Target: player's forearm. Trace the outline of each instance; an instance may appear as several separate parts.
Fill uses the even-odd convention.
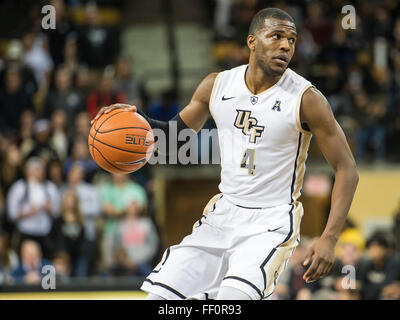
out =
[[[148,116],[138,109],[137,112],[147,120],[150,126],[153,130],[155,129],[162,130],[165,134],[167,146],[165,146],[166,154],[168,155],[177,153],[177,150],[170,150],[169,142],[176,140],[176,143],[171,143],[171,145],[176,145],[178,150],[181,145],[187,141],[179,141],[178,138],[181,131],[185,129],[189,129],[187,125],[184,123],[179,114],[178,113],[175,117],[168,121],[161,121],[153,119]]]
[[[358,183],[358,174],[354,166],[349,166],[345,168],[336,170],[335,175],[335,182],[333,188],[331,200],[331,208],[327,224],[322,235],[329,237],[337,241],[341,233],[354,196],[355,191]]]
[[[137,110],[137,114],[138,113],[146,119],[150,125],[152,129],[159,129],[165,132],[165,133],[168,137],[169,132],[170,122],[176,122],[177,126],[177,130],[178,132],[183,129],[188,129],[188,128],[185,123],[181,119],[179,114],[178,113],[175,117],[168,121],[162,121],[153,119],[148,116],[140,110]]]

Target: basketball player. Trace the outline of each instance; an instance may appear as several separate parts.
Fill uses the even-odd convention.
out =
[[[304,262],[305,266],[309,266],[303,277],[306,282],[312,282],[326,275],[331,269],[334,259],[334,249],[352,201],[358,180],[355,162],[343,132],[335,120],[327,100],[311,83],[290,69],[288,65],[294,53],[297,34],[293,18],[281,9],[267,8],[257,13],[251,22],[247,43],[250,50],[249,63],[223,72],[210,74],[200,83],[190,102],[172,121],[176,121],[178,130],[190,128],[198,132],[211,114],[219,131],[228,130],[232,133],[234,142],[230,149],[233,156],[233,162],[225,162],[221,151],[221,182],[219,186],[221,193],[213,197],[205,208],[203,216],[195,225],[191,234],[166,250],[160,262],[144,282],[141,289],[149,293],[148,299],[266,299],[272,294],[276,283],[300,239],[300,224],[303,213],[302,204],[297,200],[301,193],[308,148],[312,135],[335,173],[329,218],[321,236],[311,247]],[[116,104],[102,109],[97,117],[116,108],[137,111],[134,106]],[[161,128],[168,134],[168,122],[155,121],[144,115],[153,128]],[[225,142],[219,137],[220,149]],[[245,147],[239,142],[246,138]]]

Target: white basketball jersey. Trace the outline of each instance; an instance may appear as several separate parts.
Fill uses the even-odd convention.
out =
[[[299,111],[302,95],[312,84],[289,68],[285,72],[275,85],[257,95],[252,94],[245,83],[246,64],[238,67],[219,73],[216,79],[210,100],[210,110],[218,129],[221,158],[221,181],[219,188],[227,199],[240,206],[266,208],[291,203],[300,196],[303,180],[308,149],[311,138],[311,134],[301,128]]]

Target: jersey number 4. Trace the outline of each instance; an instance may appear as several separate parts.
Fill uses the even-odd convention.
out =
[[[255,163],[255,149],[246,149],[246,150],[241,161],[241,168],[247,169],[249,175],[254,175],[256,166]]]

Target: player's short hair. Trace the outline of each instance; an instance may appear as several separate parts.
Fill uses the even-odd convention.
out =
[[[261,10],[253,17],[249,29],[249,34],[254,34],[258,31],[262,29],[265,25],[264,26],[265,19],[269,18],[280,19],[278,20],[288,21],[294,24],[295,23],[293,18],[286,12],[278,8],[266,8]]]

